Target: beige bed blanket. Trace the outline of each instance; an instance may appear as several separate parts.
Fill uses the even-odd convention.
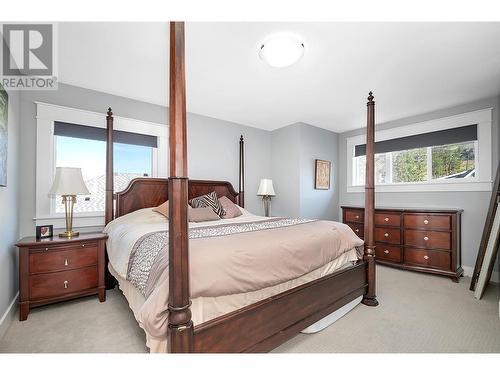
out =
[[[295,224],[261,230],[209,237],[191,238],[189,243],[190,259],[190,278],[191,298],[221,296],[254,291],[286,282],[297,278],[323,266],[350,250],[364,244],[349,227],[340,223],[328,221],[299,222]],[[143,294],[146,298],[139,317],[146,331],[153,336],[160,337],[166,334],[168,315],[168,247],[164,242],[154,258],[150,272],[145,276],[148,280],[139,284],[144,286]],[[133,248],[128,266],[129,273],[135,264]],[[140,237],[136,243],[152,238],[150,233]],[[144,258],[141,264],[147,264],[152,261]]]

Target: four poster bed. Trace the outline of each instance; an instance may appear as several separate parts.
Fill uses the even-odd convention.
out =
[[[361,298],[365,305],[376,306],[374,248],[374,102],[371,92],[368,98],[365,212],[365,244],[344,224],[327,221],[315,221],[299,219],[263,218],[251,214],[244,209],[244,139],[240,137],[239,178],[239,192],[227,181],[188,180],[185,93],[184,42],[184,23],[170,22],[170,178],[139,178],[132,181],[125,191],[113,194],[113,114],[110,108],[107,115],[107,163],[105,222],[108,239],[109,272],[117,279],[140,325],[147,333],[148,345],[152,350],[178,353],[199,352],[267,352],[295,335],[350,303]],[[242,216],[215,223],[188,223],[188,200],[213,192],[238,205]],[[152,210],[168,201],[168,220]]]

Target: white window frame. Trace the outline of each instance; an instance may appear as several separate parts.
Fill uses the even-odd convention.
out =
[[[55,213],[55,198],[48,195],[55,173],[55,158],[56,152],[55,148],[54,123],[57,121],[71,123],[100,128],[106,128],[106,113],[100,113],[35,101],[37,108],[36,121],[37,125],[36,158],[36,208],[34,222],[38,225],[44,225],[53,224],[55,229],[65,228],[64,213]],[[158,138],[158,147],[153,149],[152,162],[152,177],[166,177],[168,161],[168,126],[140,120],[114,116],[114,129],[124,131],[155,136]],[[93,227],[99,227],[104,225],[104,212],[74,213],[74,228]]]
[[[465,179],[428,180],[423,182],[407,183],[376,184],[376,192],[415,192],[438,191],[491,191],[492,187],[492,107],[480,110],[474,111],[447,117],[379,131],[376,130],[375,137],[376,142],[460,127],[470,125],[477,124],[477,141],[475,141],[475,153],[476,177]],[[347,138],[347,192],[364,192],[364,186],[356,186],[352,185],[354,170],[353,159],[355,146],[366,143],[366,134]],[[427,162],[430,163],[430,157]]]

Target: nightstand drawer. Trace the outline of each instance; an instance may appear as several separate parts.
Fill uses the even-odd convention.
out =
[[[39,273],[69,270],[85,267],[97,264],[97,253],[98,253],[96,244],[91,244],[86,247],[81,247],[66,250],[31,253],[29,257],[29,270],[30,274]]]
[[[446,270],[450,269],[450,253],[442,251],[437,251],[422,249],[411,249],[405,248],[404,250],[405,264],[411,264],[420,266],[438,268]]]
[[[98,287],[98,272],[97,267],[88,267],[82,269],[53,273],[32,275],[29,279],[30,289],[30,299],[37,299],[48,298],[76,292],[84,290]]]
[[[451,249],[451,236],[450,232],[425,231],[411,230],[405,230],[405,245],[408,245],[423,248],[444,249],[448,250]]]
[[[394,244],[400,244],[401,241],[400,230],[399,228],[393,228],[375,227],[375,240],[376,242],[380,242]]]

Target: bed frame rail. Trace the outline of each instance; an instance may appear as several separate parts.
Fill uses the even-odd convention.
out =
[[[267,352],[278,346],[297,334],[302,330],[346,304],[365,293],[367,285],[365,275],[368,264],[364,261],[360,261],[356,265],[302,285],[207,322],[196,326],[194,332],[194,352]]]

